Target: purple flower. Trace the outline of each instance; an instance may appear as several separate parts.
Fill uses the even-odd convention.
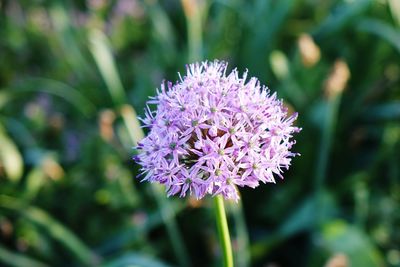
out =
[[[141,119],[145,127],[149,127],[149,134],[138,144],[139,153],[134,159],[142,166],[141,175],[150,182],[158,182],[165,185],[168,196],[178,194],[183,198],[188,192],[199,199],[208,194],[214,195],[221,194],[227,199],[239,200],[236,186],[257,188],[260,181],[264,183],[275,183],[275,176],[282,178],[283,169],[288,169],[292,157],[299,154],[290,151],[295,141],[291,140],[292,134],[302,130],[292,125],[298,115],[287,116],[287,109],[282,102],[255,78],[251,78],[247,81],[247,72],[241,77],[236,69],[227,75],[227,63],[215,61],[190,64],[187,68],[187,74],[175,84],[163,83],[156,97],[151,98],[148,104],[157,104],[157,111],[152,111],[147,106],[145,118]]]

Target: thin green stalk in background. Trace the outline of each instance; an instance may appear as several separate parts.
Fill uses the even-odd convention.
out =
[[[323,186],[326,175],[327,166],[330,152],[331,148],[333,135],[335,131],[339,104],[340,104],[341,95],[337,95],[327,101],[326,114],[323,127],[321,139],[321,144],[319,147],[319,149],[315,175],[315,179],[316,185],[317,190],[321,190]]]
[[[324,183],[326,179],[328,162],[332,144],[332,142],[336,126],[336,122],[338,113],[338,109],[340,102],[341,96],[340,94],[333,97],[327,101],[326,106],[327,104],[324,123],[322,131],[321,142],[319,149],[316,168],[315,177],[315,199],[316,211],[315,226],[318,230],[323,222],[323,197],[325,188]]]
[[[179,260],[180,266],[191,266],[186,249],[184,245],[183,239],[175,218],[175,211],[172,205],[167,202],[165,198],[165,190],[161,185],[157,184],[153,184],[152,189],[156,198],[157,203],[161,209],[161,215],[163,220],[166,224],[167,232],[169,233],[173,248]]]
[[[322,207],[324,188],[324,184],[327,174],[327,169],[329,157],[338,117],[338,113],[342,94],[347,84],[350,74],[347,64],[342,60],[337,60],[335,63],[329,76],[325,83],[326,108],[324,122],[322,130],[321,143],[319,150],[315,175],[316,197],[316,207],[317,217],[315,226],[319,227],[323,221],[322,214],[325,207]]]
[[[190,63],[195,61],[202,60],[203,56],[203,51],[202,28],[202,19],[205,9],[205,0],[181,0],[185,15],[187,24],[188,46],[188,59]]]
[[[48,267],[50,266],[46,264],[38,261],[37,260],[24,255],[21,253],[15,253],[8,250],[4,247],[0,245],[0,261],[7,264],[7,266],[18,267],[27,267],[25,266],[34,267]]]
[[[232,212],[233,220],[235,225],[236,233],[236,243],[237,245],[235,251],[235,262],[236,266],[241,267],[245,267],[250,266],[249,238],[245,219],[242,202],[238,200],[238,203],[233,203],[229,206],[231,214]]]
[[[218,195],[214,197],[214,201],[216,218],[217,226],[223,257],[223,262],[225,267],[233,267],[233,258],[232,249],[229,230],[225,211],[224,204],[223,196],[222,195]]]
[[[65,56],[65,60],[69,63],[71,69],[74,73],[79,79],[84,80],[86,76],[91,74],[91,72],[87,62],[75,39],[72,29],[72,23],[70,14],[67,13],[65,8],[61,1],[53,1],[53,5],[49,9],[49,13],[52,24],[55,29],[59,34],[57,34],[59,47]]]
[[[111,52],[110,46],[106,37],[101,31],[93,30],[90,35],[90,39],[91,45],[90,49],[102,76],[105,81],[115,106],[121,108],[120,112],[132,143],[132,144],[136,146],[138,141],[144,137],[144,133],[140,127],[135,110],[130,105],[126,104],[126,98],[124,89],[116,67],[114,59]],[[172,244],[172,247],[176,256],[180,266],[190,266],[189,261],[182,237],[175,219],[175,211],[157,184],[151,184],[153,192],[170,239]]]
[[[91,42],[91,46],[90,48],[102,76],[106,84],[113,101],[115,105],[119,106],[126,102],[126,95],[115,64],[114,59],[109,47],[110,46],[106,37],[101,31],[97,30],[92,30],[89,37]]]

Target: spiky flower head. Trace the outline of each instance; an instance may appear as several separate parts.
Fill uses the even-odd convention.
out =
[[[227,63],[216,61],[191,64],[187,66],[187,74],[176,83],[162,83],[157,95],[146,103],[157,105],[157,109],[152,111],[147,107],[145,117],[140,119],[150,132],[138,145],[139,153],[134,159],[142,166],[141,171],[142,179],[166,185],[168,196],[178,194],[183,197],[189,192],[198,199],[202,198],[207,194],[215,195],[221,194],[227,199],[239,199],[236,186],[256,188],[261,182],[275,183],[275,176],[282,178],[283,169],[288,169],[292,157],[298,154],[290,152],[295,141],[291,139],[293,134],[301,130],[292,125],[298,114],[288,116],[287,109],[282,102],[255,78],[247,79],[247,71],[240,78],[237,69],[227,74]]]

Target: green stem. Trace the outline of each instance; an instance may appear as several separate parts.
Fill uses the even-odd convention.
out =
[[[323,222],[324,199],[325,181],[329,159],[330,154],[332,146],[333,137],[335,132],[339,106],[341,98],[341,94],[337,95],[328,100],[327,105],[326,115],[322,132],[321,142],[315,175],[315,187],[316,198],[315,202],[317,214],[315,226],[317,230]]]
[[[188,24],[189,46],[189,52],[190,50],[189,58],[190,62],[192,62],[203,59],[202,58],[202,30],[201,19],[201,15],[199,11],[198,11],[194,14],[193,18],[188,18]]]
[[[231,242],[230,237],[227,220],[224,205],[224,201],[222,196],[221,195],[217,195],[214,199],[217,226],[218,230],[219,237],[222,249],[223,255],[223,266],[228,267],[233,267],[233,258]]]
[[[319,148],[319,156],[317,161],[317,165],[315,175],[315,181],[317,190],[322,190],[326,174],[330,151],[331,149],[332,141],[336,126],[336,121],[337,119],[339,106],[341,98],[341,95],[337,95],[331,99],[329,99],[327,103],[327,107],[322,134],[321,140],[321,144]]]
[[[186,18],[187,25],[188,43],[188,56],[189,62],[193,62],[198,61],[203,59],[203,51],[202,20],[205,13],[206,8],[205,3],[199,1],[193,0],[181,0],[184,11]]]

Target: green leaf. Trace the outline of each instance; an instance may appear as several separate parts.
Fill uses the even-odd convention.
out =
[[[288,60],[286,56],[282,51],[278,50],[275,50],[271,52],[270,58],[270,62],[271,68],[275,76],[280,80],[284,80],[289,74],[289,64]]]
[[[288,100],[297,107],[303,106],[306,101],[306,96],[303,89],[299,87],[298,83],[292,76],[291,69],[288,58],[282,51],[278,50],[272,51],[269,59],[271,67],[272,73],[276,76],[280,83],[279,89],[278,93],[281,91]]]
[[[397,29],[390,25],[384,22],[377,19],[362,19],[364,20],[360,20],[357,24],[357,30],[364,32],[370,33],[379,37],[380,37],[385,40],[390,44],[400,53],[400,34],[399,29]]]
[[[38,261],[27,256],[9,251],[2,246],[0,246],[0,262],[2,262],[8,265],[8,266],[17,267],[28,267],[26,266],[33,267],[48,267],[50,266],[46,264]]]
[[[255,260],[261,257],[267,253],[287,239],[301,232],[312,230],[318,223],[317,218],[321,221],[326,221],[330,218],[332,218],[337,209],[333,197],[329,194],[323,191],[319,197],[315,196],[307,198],[300,203],[281,225],[278,229],[274,231],[269,235],[252,243],[251,248],[252,259]],[[316,213],[317,209],[320,213]]]
[[[353,1],[349,1],[337,7],[332,14],[325,19],[325,21],[318,25],[313,34],[319,37],[324,37],[328,35],[336,32],[343,28],[347,24],[352,20],[353,20],[360,14],[365,11],[371,2],[371,0],[357,0]]]
[[[11,97],[10,96],[9,92],[1,91],[0,92],[0,110],[7,104]]]
[[[14,143],[12,139],[8,137],[8,136],[3,129],[0,123],[0,142],[1,146],[0,153],[0,162],[3,166],[6,174],[9,179],[15,182],[19,181],[22,176],[23,172],[23,160],[21,155],[17,147]]]
[[[127,100],[125,93],[117,68],[114,58],[111,51],[111,46],[107,38],[104,33],[98,30],[92,30],[89,36],[90,46],[90,50],[93,56],[103,78],[106,84],[112,99],[114,103],[114,105],[118,106],[124,104]]]
[[[242,60],[247,63],[248,68],[252,70],[252,72],[257,71],[256,75],[262,80],[267,79],[268,77],[265,71],[267,65],[266,62],[270,53],[279,37],[278,38],[279,31],[291,11],[294,7],[296,1],[290,0],[273,1],[269,0],[270,1],[260,1],[254,8],[251,13],[247,13],[244,17],[247,17],[248,21],[252,21],[248,28],[249,37],[243,45],[244,51],[242,55]],[[241,11],[245,11],[243,8]]]
[[[30,150],[37,149],[38,146],[37,141],[28,125],[21,120],[18,120],[17,118],[9,116],[4,116],[4,117],[0,115],[0,123],[3,123],[9,134],[9,135],[13,137],[13,140],[21,146],[24,153],[28,152],[24,149],[26,149]]]
[[[140,123],[138,119],[136,118],[138,117],[135,110],[129,105],[124,105],[121,109],[121,115],[123,119],[125,125],[128,131],[130,139],[135,147],[136,145],[137,147],[138,142],[144,138],[144,133],[141,127],[140,128]]]
[[[104,267],[156,267],[166,267],[171,266],[149,256],[137,253],[128,253],[108,262],[101,266]]]
[[[324,247],[332,254],[343,253],[349,258],[350,266],[356,266],[371,267],[384,266],[382,256],[366,234],[358,228],[340,220],[335,220],[337,221],[330,222],[324,225],[322,233],[323,243]]]
[[[39,226],[53,238],[59,242],[63,246],[78,260],[86,266],[93,266],[97,264],[99,260],[97,256],[72,232],[59,222],[44,211],[34,206],[28,205],[17,199],[6,195],[0,195],[0,208],[10,210],[18,213],[26,218],[26,219]]]
[[[46,176],[41,166],[36,166],[36,167],[32,169],[29,173],[26,178],[26,198],[31,199],[35,198],[40,189],[44,184],[46,180]]]
[[[282,237],[286,238],[294,235],[302,231],[309,230],[313,228],[317,222],[317,211],[316,206],[323,213],[318,215],[321,216],[321,220],[326,220],[332,217],[336,210],[336,208],[333,197],[327,193],[322,193],[322,195],[320,198],[314,197],[305,199],[302,203],[295,208],[293,213],[286,219],[278,230],[278,234]]]
[[[62,3],[63,2],[53,1],[52,7],[48,9],[48,12],[50,17],[51,23],[55,29],[56,33],[54,36],[58,39],[58,43],[60,51],[56,51],[59,53],[61,52],[63,56],[58,55],[58,57],[64,60],[69,64],[72,71],[82,80],[87,79],[87,75],[91,73],[91,68],[88,63],[80,47],[78,42],[79,38],[76,34],[76,30],[73,26],[72,17],[68,10]]]
[[[12,90],[12,94],[10,94],[10,99],[17,97],[20,93],[38,92],[42,92],[60,97],[73,106],[79,111],[88,117],[96,111],[96,106],[78,90],[62,82],[50,79],[40,78],[29,78],[23,80],[12,86],[7,90],[10,91]],[[11,100],[6,103],[13,103]]]
[[[393,17],[396,22],[399,27],[400,25],[400,1],[396,0],[387,0],[389,7]]]
[[[173,60],[180,56],[179,54],[177,57],[176,40],[176,34],[173,26],[164,8],[163,9],[158,1],[145,1],[145,7],[150,19],[151,24],[151,28],[153,40],[154,52],[157,53],[157,59],[165,61],[166,64],[170,64]]]
[[[156,211],[155,213],[149,214],[144,224],[139,225],[135,225],[135,227],[130,226],[104,241],[102,245],[95,250],[98,251],[102,254],[106,254],[115,251],[121,250],[122,248],[136,243],[148,233],[155,228],[163,224],[165,219],[171,219],[169,218],[163,218],[160,212]],[[181,212],[186,206],[180,202],[171,202],[170,203],[177,214]],[[173,216],[170,213],[169,216]]]
[[[400,119],[400,101],[395,101],[391,102],[388,102],[383,104],[372,106],[368,108],[363,112],[362,117],[364,119],[368,121],[384,121],[391,120],[396,121]]]

